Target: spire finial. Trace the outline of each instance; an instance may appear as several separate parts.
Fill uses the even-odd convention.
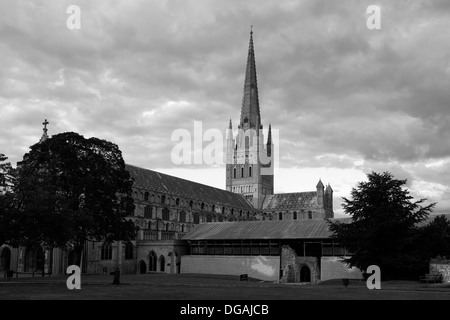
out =
[[[40,140],[40,142],[41,142],[45,141],[48,137],[47,133],[48,131],[47,126],[49,123],[46,118],[45,120],[42,124],[44,125],[43,132],[43,134]]]

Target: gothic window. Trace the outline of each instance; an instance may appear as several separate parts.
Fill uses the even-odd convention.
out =
[[[312,219],[312,212],[310,211],[308,211],[308,219]]]
[[[205,204],[203,202],[201,205],[201,210],[204,210]]]
[[[144,211],[144,218],[152,218],[152,209],[154,209],[150,206],[145,206]]]
[[[231,209],[231,215],[234,215],[234,209]]]
[[[127,243],[125,247],[125,258],[126,260],[130,260],[133,259],[133,250],[134,252],[133,244],[131,243]]]
[[[252,168],[250,165],[249,170],[249,177],[252,177]]]
[[[244,123],[248,123],[248,117],[245,117],[244,119]]]
[[[211,211],[214,212],[215,212],[215,205],[213,205]]]
[[[194,213],[193,218],[195,224],[199,224],[200,222],[200,218],[198,213]]]
[[[222,207],[222,214],[226,213],[225,212],[225,207]]]
[[[239,213],[240,217],[242,217],[242,211],[241,209]]]
[[[189,208],[192,209],[193,207],[193,203],[192,199],[189,203]]]
[[[152,222],[150,222],[152,221],[148,222],[148,230],[151,230]]]
[[[244,177],[244,168],[241,168],[241,177]]]
[[[183,223],[187,222],[186,221],[186,212],[182,211],[181,210],[180,215],[179,221]]]
[[[297,212],[294,212],[293,215],[293,219],[296,220],[298,219]]]
[[[165,204],[166,200],[165,196],[163,195],[161,198],[161,204]]]
[[[234,178],[236,178],[236,168],[234,168]]]
[[[169,224],[168,222],[165,226],[165,231],[169,231]]]
[[[170,213],[169,209],[165,208],[162,211],[162,219],[166,221],[170,220]]]
[[[101,250],[101,260],[111,260],[112,258],[112,244],[103,243]]]
[[[144,196],[144,200],[147,201],[149,200],[149,193],[147,192],[145,192]]]
[[[279,220],[283,220],[283,216],[282,212],[279,212]]]
[[[180,200],[178,197],[176,200],[176,204],[175,202],[176,206],[178,206],[180,205]]]

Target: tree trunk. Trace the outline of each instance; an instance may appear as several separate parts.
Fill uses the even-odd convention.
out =
[[[114,274],[113,285],[119,285],[120,283],[120,271],[118,267],[117,267]]]

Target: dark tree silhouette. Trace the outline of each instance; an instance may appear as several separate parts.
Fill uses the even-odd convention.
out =
[[[342,222],[329,220],[330,229],[333,233],[332,239],[348,249],[353,255],[343,260],[351,266],[355,266],[364,271],[371,265],[379,265],[383,278],[402,277],[414,274],[417,270],[414,265],[417,261],[417,257],[413,253],[414,245],[418,230],[418,223],[426,219],[434,207],[434,203],[422,207],[425,198],[413,202],[408,190],[403,188],[407,181],[394,179],[391,173],[385,172],[381,174],[373,172],[368,175],[368,181],[359,183],[357,187],[352,189],[351,194],[352,199],[343,198],[343,208],[351,217],[350,221]]]
[[[18,210],[12,242],[27,245],[34,243],[44,244],[50,247],[74,247],[74,264],[80,265],[82,250],[86,242],[92,240],[110,242],[117,240],[129,241],[135,238],[137,230],[132,221],[128,221],[126,217],[131,215],[134,209],[133,200],[131,196],[132,180],[125,168],[125,164],[118,146],[110,142],[96,138],[86,139],[77,133],[69,132],[56,135],[32,146],[30,152],[26,154],[18,169],[18,179],[15,188],[18,204]]]

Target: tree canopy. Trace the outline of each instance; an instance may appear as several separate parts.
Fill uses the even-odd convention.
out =
[[[0,154],[0,244],[6,242],[11,236],[12,229],[11,224],[13,220],[15,209],[15,200],[13,191],[12,193],[12,188],[15,183],[15,177],[16,179],[15,171],[9,162],[5,162],[8,158],[4,154]]]
[[[408,190],[404,188],[406,181],[395,179],[391,173],[385,172],[381,174],[373,172],[367,175],[368,181],[360,182],[351,192],[351,199],[344,198],[343,208],[345,212],[351,216],[350,221],[329,221],[330,229],[333,233],[333,240],[347,248],[353,255],[343,260],[351,266],[355,266],[364,271],[371,265],[378,265],[384,277],[401,277],[416,272],[414,265],[419,257],[413,254],[416,237],[418,233],[418,223],[426,219],[434,207],[434,203],[424,206],[425,199],[414,201]]]
[[[12,243],[28,245],[34,243],[40,243],[52,247],[72,246],[75,251],[75,263],[78,264],[81,256],[81,251],[86,241],[92,240],[110,242],[117,240],[130,241],[136,237],[137,228],[126,217],[132,215],[134,208],[131,190],[133,182],[125,168],[125,164],[118,146],[110,142],[96,138],[87,139],[77,133],[69,132],[56,135],[32,146],[18,167],[18,178],[14,189],[17,199],[17,214],[14,227],[14,236],[10,239]]]

